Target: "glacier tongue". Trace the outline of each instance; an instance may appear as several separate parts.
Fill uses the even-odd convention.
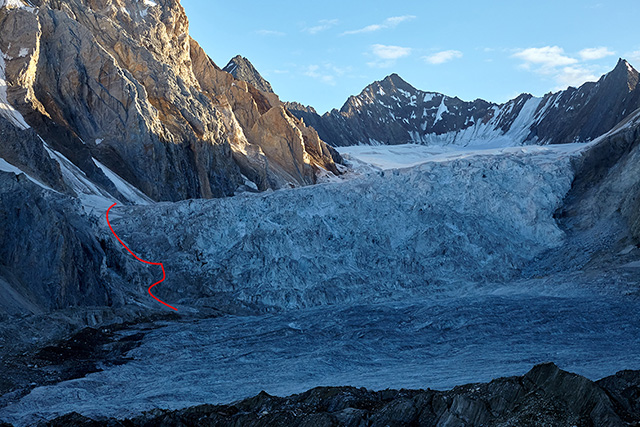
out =
[[[198,305],[206,298],[215,306],[224,306],[232,301],[256,307],[286,309],[429,294],[452,283],[504,281],[517,274],[521,267],[538,254],[562,243],[563,234],[552,217],[571,185],[573,174],[570,164],[571,152],[541,150],[511,150],[499,155],[468,155],[449,160],[426,163],[410,169],[373,173],[342,182],[259,195],[246,195],[220,200],[191,201],[140,208],[122,208],[122,217],[115,225],[134,248],[140,248],[149,259],[164,260],[169,280],[160,291],[167,300]]]
[[[579,256],[553,218],[573,182],[572,156],[581,154],[579,147],[510,148],[499,152],[456,152],[454,158],[441,158],[409,168],[372,172],[339,182],[262,194],[245,194],[231,198],[115,208],[113,224],[127,244],[144,258],[163,261],[168,277],[156,294],[164,300],[178,304],[182,313],[215,311],[239,314],[210,318],[189,318],[134,327],[115,338],[144,334],[141,346],[126,354],[133,360],[78,379],[34,388],[29,394],[0,409],[0,418],[22,426],[74,411],[90,416],[131,416],[156,408],[178,408],[207,403],[227,403],[264,391],[282,396],[322,385],[386,388],[447,388],[467,382],[488,381],[497,375],[521,375],[535,364],[549,361],[595,380],[625,368],[639,369],[640,303],[631,294],[638,291],[635,268],[610,266],[601,271],[544,268],[548,253],[567,249],[572,255],[550,260],[580,262]]]
[[[83,378],[36,388],[18,402],[0,410],[0,418],[21,426],[34,425],[39,421],[75,411],[91,417],[107,416],[128,417],[156,408],[173,409],[204,404],[225,404],[255,395],[262,390],[280,396],[303,392],[316,386],[354,386],[380,390],[388,388],[445,389],[466,383],[490,381],[499,375],[522,375],[535,364],[553,361],[559,366],[596,380],[624,369],[638,369],[640,322],[640,305],[636,299],[623,299],[620,291],[630,291],[617,285],[619,277],[610,274],[593,284],[581,277],[568,275],[511,283],[505,286],[459,287],[426,299],[347,306],[328,306],[260,316],[232,316],[188,321],[156,323],[156,330],[135,329],[124,333],[119,338],[145,333],[142,345],[128,354],[132,361],[122,366],[103,366],[104,370]]]

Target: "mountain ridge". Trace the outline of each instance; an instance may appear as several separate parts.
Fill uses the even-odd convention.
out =
[[[340,109],[334,109],[320,116],[313,108],[294,103],[286,104],[292,113],[316,129],[323,139],[336,146],[376,144],[481,144],[499,141],[507,145],[530,144],[551,144],[590,141],[610,130],[628,114],[640,107],[640,90],[637,90],[639,74],[627,61],[621,58],[614,69],[595,82],[587,82],[579,87],[535,97],[526,92],[500,105],[481,99],[467,101],[436,92],[423,91],[415,88],[394,73],[365,87],[360,94],[349,97]]]

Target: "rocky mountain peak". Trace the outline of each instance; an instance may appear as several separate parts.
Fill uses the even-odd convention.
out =
[[[394,73],[392,73],[383,79],[382,82],[388,85],[392,85],[398,87],[409,87],[415,90],[411,85],[401,78],[398,74]]]
[[[638,84],[640,74],[629,62],[624,59],[620,58],[615,68],[610,74],[613,75],[618,76],[621,80],[626,82],[630,91],[635,90]]]
[[[284,104],[287,109],[295,111],[302,111],[308,113],[314,114],[318,114],[314,107],[306,105],[296,102],[285,102]]]
[[[404,80],[397,74],[393,72],[393,74],[386,76],[383,80],[375,82],[365,88],[359,96],[361,96],[366,93],[369,93],[378,97],[388,95],[386,94],[392,95],[399,92],[404,93],[408,92],[413,93],[417,92],[418,90]]]
[[[274,93],[272,88],[269,82],[261,76],[257,70],[249,60],[241,55],[237,55],[229,61],[229,62],[223,69],[223,71],[227,72],[234,76],[236,79],[244,81],[254,86],[261,91],[269,93]]]

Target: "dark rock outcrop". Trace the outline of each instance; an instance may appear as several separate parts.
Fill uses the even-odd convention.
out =
[[[536,426],[544,425],[563,426],[624,426],[639,422],[638,403],[638,392],[640,384],[640,371],[625,371],[595,383],[581,376],[563,371],[553,364],[543,364],[535,367],[524,376],[497,379],[487,384],[470,384],[444,392],[429,390],[388,390],[377,392],[349,387],[333,388],[320,387],[301,394],[284,398],[271,396],[263,392],[252,398],[229,405],[206,405],[175,411],[156,411],[125,421],[110,419],[93,420],[75,413],[61,417],[43,425],[53,427],[80,426],[147,426],[152,425],[175,426],[271,426],[276,425],[299,426],[397,426],[411,425],[440,426]]]
[[[42,143],[39,139],[37,133],[32,129],[22,129],[15,126],[8,120],[4,117],[0,116],[0,156],[3,159],[56,191],[65,192],[71,191],[65,183],[58,163],[51,159]]]
[[[576,177],[571,189],[566,198],[563,209],[559,214],[563,219],[577,229],[586,229],[592,227],[599,222],[626,223],[635,244],[640,243],[640,108],[606,135],[581,157],[575,161]]]
[[[566,90],[536,98],[528,94],[523,94],[503,104],[495,104],[479,99],[469,102],[436,93],[417,90],[395,74],[368,86],[357,96],[350,97],[340,110],[333,110],[320,117],[313,108],[294,103],[286,104],[294,114],[316,129],[322,139],[335,146],[366,144],[400,144],[409,143],[432,144],[458,144],[462,145],[505,139],[512,144],[552,144],[589,141],[607,132],[640,106],[639,74],[627,61],[620,59],[614,70],[604,76],[597,82],[586,83],[576,89],[571,87]]]
[[[46,190],[29,181],[25,175],[0,172],[0,262],[0,313],[20,314],[45,312],[66,307],[81,306],[104,306],[117,304],[119,299],[111,281],[113,277],[107,272],[107,265],[117,260],[117,255],[107,249],[106,242],[100,242],[96,236],[96,231],[88,219],[79,214],[72,198]]]

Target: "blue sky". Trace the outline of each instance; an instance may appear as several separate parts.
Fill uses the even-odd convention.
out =
[[[360,1],[348,0],[256,2],[252,1],[182,0],[190,21],[190,33],[221,68],[237,53],[247,57],[268,81],[283,101],[296,101],[313,106],[321,113],[333,108],[340,108],[348,96],[358,94],[367,85],[395,72],[418,89],[440,92],[467,100],[481,98],[496,102],[504,102],[522,92],[528,92],[538,96],[597,78],[614,67],[619,57],[623,57],[640,69],[640,1],[623,0],[487,1]]]

